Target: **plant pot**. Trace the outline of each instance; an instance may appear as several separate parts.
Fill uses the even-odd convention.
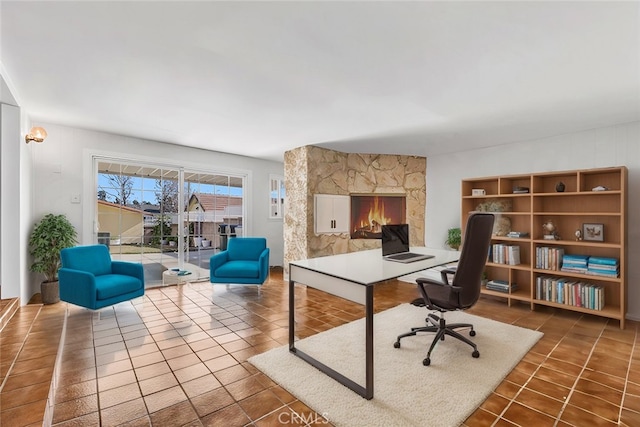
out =
[[[211,241],[206,239],[204,239],[201,241],[202,247],[210,247],[211,243]]]
[[[41,295],[43,304],[52,304],[56,303],[60,301],[59,292],[59,281],[53,281],[51,282],[41,282]]]
[[[200,247],[203,239],[200,237],[194,237],[193,240],[193,246],[196,247]]]

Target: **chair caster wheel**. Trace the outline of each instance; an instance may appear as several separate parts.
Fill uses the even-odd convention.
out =
[[[423,362],[422,362],[424,366],[429,366],[430,364],[430,357],[429,359],[428,357],[424,359]]]
[[[470,330],[469,335],[473,337],[474,336],[476,336],[476,331],[474,330]]]
[[[480,354],[479,351],[475,350],[474,352],[473,350],[472,357],[475,358],[479,358]]]
[[[393,345],[395,349],[400,348],[400,346],[401,346],[399,341],[395,342]]]

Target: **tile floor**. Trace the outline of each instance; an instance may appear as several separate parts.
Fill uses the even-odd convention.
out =
[[[144,298],[95,313],[69,305],[66,332],[62,330],[66,303],[49,306],[29,305],[21,308],[0,334],[0,426],[40,425],[50,417],[54,426],[128,425],[193,426],[228,426],[331,425],[247,362],[248,357],[287,343],[287,286],[280,271],[273,271],[259,296],[255,287],[230,287],[197,283],[148,290]],[[483,297],[470,313],[545,332],[543,338],[467,421],[464,426],[640,426],[640,350],[636,348],[638,323],[628,321],[626,330],[620,330],[617,322],[571,312],[540,309],[532,313],[527,306],[512,306]],[[361,306],[298,286],[297,331],[302,338],[364,316]],[[417,297],[416,289],[407,283],[391,281],[375,289],[376,313]],[[417,369],[428,369],[417,361]],[[58,356],[58,373],[53,370]],[[53,400],[47,407],[47,395]]]

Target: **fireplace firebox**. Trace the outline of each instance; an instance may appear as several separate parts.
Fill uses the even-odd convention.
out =
[[[353,239],[377,239],[381,238],[381,226],[389,224],[400,224],[405,223],[406,217],[406,196],[403,194],[365,195],[351,194],[351,229],[350,237]]]

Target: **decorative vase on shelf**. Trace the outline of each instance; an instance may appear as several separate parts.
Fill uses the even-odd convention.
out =
[[[560,238],[556,230],[556,228],[552,221],[547,221],[542,225],[543,231],[543,238],[546,240],[559,240]]]
[[[556,187],[556,191],[559,192],[564,192],[565,188],[565,184],[561,181],[557,183]]]

